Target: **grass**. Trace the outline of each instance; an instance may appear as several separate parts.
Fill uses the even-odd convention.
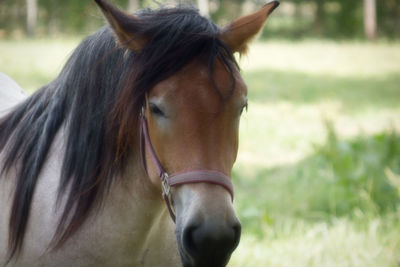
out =
[[[377,218],[370,220],[362,227],[356,221],[343,218],[328,222],[311,223],[307,221],[286,219],[271,226],[265,226],[265,234],[262,239],[258,239],[253,236],[244,236],[229,266],[239,266],[243,267],[252,266],[313,266],[317,267],[324,266],[374,267],[378,266],[397,267],[400,259],[398,252],[400,231],[392,226],[398,225],[398,221],[393,221],[393,218]]]
[[[281,101],[293,102],[297,104],[317,104],[327,101],[340,103],[342,109],[347,112],[353,111],[357,112],[372,108],[377,109],[398,107],[398,102],[400,95],[398,84],[400,84],[400,75],[395,73],[389,74],[384,76],[350,77],[334,77],[324,74],[312,74],[295,71],[287,71],[283,72],[272,69],[262,69],[244,73],[245,80],[250,81],[250,86],[249,96],[254,102],[261,103]]]
[[[61,70],[63,65],[73,50],[75,46],[79,43],[79,39],[75,38],[66,39],[65,37],[61,39],[53,39],[11,40],[0,40],[0,71],[5,73],[14,79],[22,87],[28,92],[32,92],[54,79]]]
[[[400,66],[400,62],[399,43],[370,43],[348,42],[339,42],[315,40],[309,40],[300,42],[277,41],[273,41],[262,43],[256,43],[250,48],[248,56],[244,56],[241,64],[244,69],[250,71],[256,71],[262,69],[270,69],[285,72],[297,72],[310,74],[325,75],[332,77],[385,77],[391,74],[399,74]]]
[[[283,218],[287,218],[316,221],[348,216],[353,217],[355,212],[366,216],[378,216],[396,211],[397,207],[400,202],[400,196],[397,191],[400,187],[394,186],[388,178],[387,172],[400,173],[400,136],[395,133],[386,133],[350,140],[339,140],[333,130],[329,130],[329,136],[326,144],[315,146],[314,154],[294,164],[254,170],[249,171],[245,168],[236,168],[234,177],[247,177],[238,180],[237,184],[242,190],[237,192],[238,204],[242,221],[246,226],[248,232],[252,232],[255,236],[262,235],[262,230],[259,225]]]
[[[400,43],[340,43],[312,40],[296,43],[285,41],[274,41],[254,44],[250,49],[250,54],[241,58],[242,74],[249,88],[249,109],[242,119],[240,131],[241,138],[238,158],[234,171],[236,193],[235,202],[243,227],[242,241],[232,257],[230,267],[257,266],[400,266],[400,260],[400,89]],[[13,40],[0,40],[0,71],[7,73],[26,89],[31,92],[55,77],[73,49],[79,42],[78,38],[71,39]]]
[[[235,171],[237,194],[236,203],[244,229],[244,237],[237,253],[233,255],[231,266],[400,266],[399,183],[391,182],[387,174],[392,173],[397,177],[400,172],[400,105],[400,61],[395,60],[400,50],[399,44],[320,43],[312,41],[298,43],[284,42],[258,43],[243,66],[243,75],[249,87],[250,109],[242,121],[240,152]]]

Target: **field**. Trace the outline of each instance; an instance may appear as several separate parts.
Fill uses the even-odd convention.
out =
[[[249,110],[242,118],[239,156],[234,169],[234,178],[236,193],[235,203],[243,225],[242,240],[231,261],[229,267],[300,266],[316,266],[320,267],[337,266],[382,266],[393,267],[400,265],[400,43],[384,43],[368,44],[352,42],[309,41],[298,42],[276,41],[255,43],[248,54],[240,58],[243,76],[249,88]],[[79,39],[0,40],[0,70],[14,78],[22,87],[31,92],[55,77]]]

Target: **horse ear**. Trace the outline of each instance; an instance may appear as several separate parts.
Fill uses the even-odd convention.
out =
[[[116,35],[118,42],[122,45],[126,47],[130,48],[134,50],[139,50],[145,45],[147,41],[147,37],[139,35],[140,20],[135,16],[124,12],[109,3],[105,0],[94,0],[100,8],[110,25]]]
[[[279,1],[272,1],[263,6],[260,10],[252,14],[238,18],[222,29],[220,39],[234,52],[245,53],[247,49],[247,44],[262,28],[265,22],[269,15],[275,8],[279,6]]]

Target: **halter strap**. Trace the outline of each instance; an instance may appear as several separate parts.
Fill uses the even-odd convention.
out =
[[[145,153],[145,148],[147,147],[149,151],[151,157],[157,169],[158,176],[161,177],[166,173],[156,154],[151,142],[148,130],[148,126],[147,121],[144,115],[140,115],[141,133],[141,146],[142,160],[147,173],[147,169]]]
[[[170,188],[178,185],[194,183],[208,183],[218,185],[224,187],[230,194],[233,202],[233,185],[230,178],[221,172],[213,170],[196,170],[184,172],[180,172],[168,175],[158,158],[152,145],[149,134],[147,120],[142,113],[140,116],[140,146],[142,162],[147,174],[147,169],[145,149],[147,148],[154,164],[156,167],[158,175],[161,179],[162,195],[172,219],[175,223],[175,213],[173,209]]]

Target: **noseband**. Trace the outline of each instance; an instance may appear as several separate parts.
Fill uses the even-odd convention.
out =
[[[199,183],[207,183],[221,186],[229,192],[233,202],[233,185],[230,178],[221,172],[212,170],[196,170],[183,172],[179,172],[168,175],[158,158],[152,145],[149,134],[147,121],[143,113],[140,116],[140,133],[141,155],[144,167],[147,173],[145,149],[147,147],[149,153],[155,166],[156,166],[158,175],[161,180],[162,196],[165,201],[172,220],[175,222],[176,215],[173,208],[171,197],[171,187],[184,184]]]

